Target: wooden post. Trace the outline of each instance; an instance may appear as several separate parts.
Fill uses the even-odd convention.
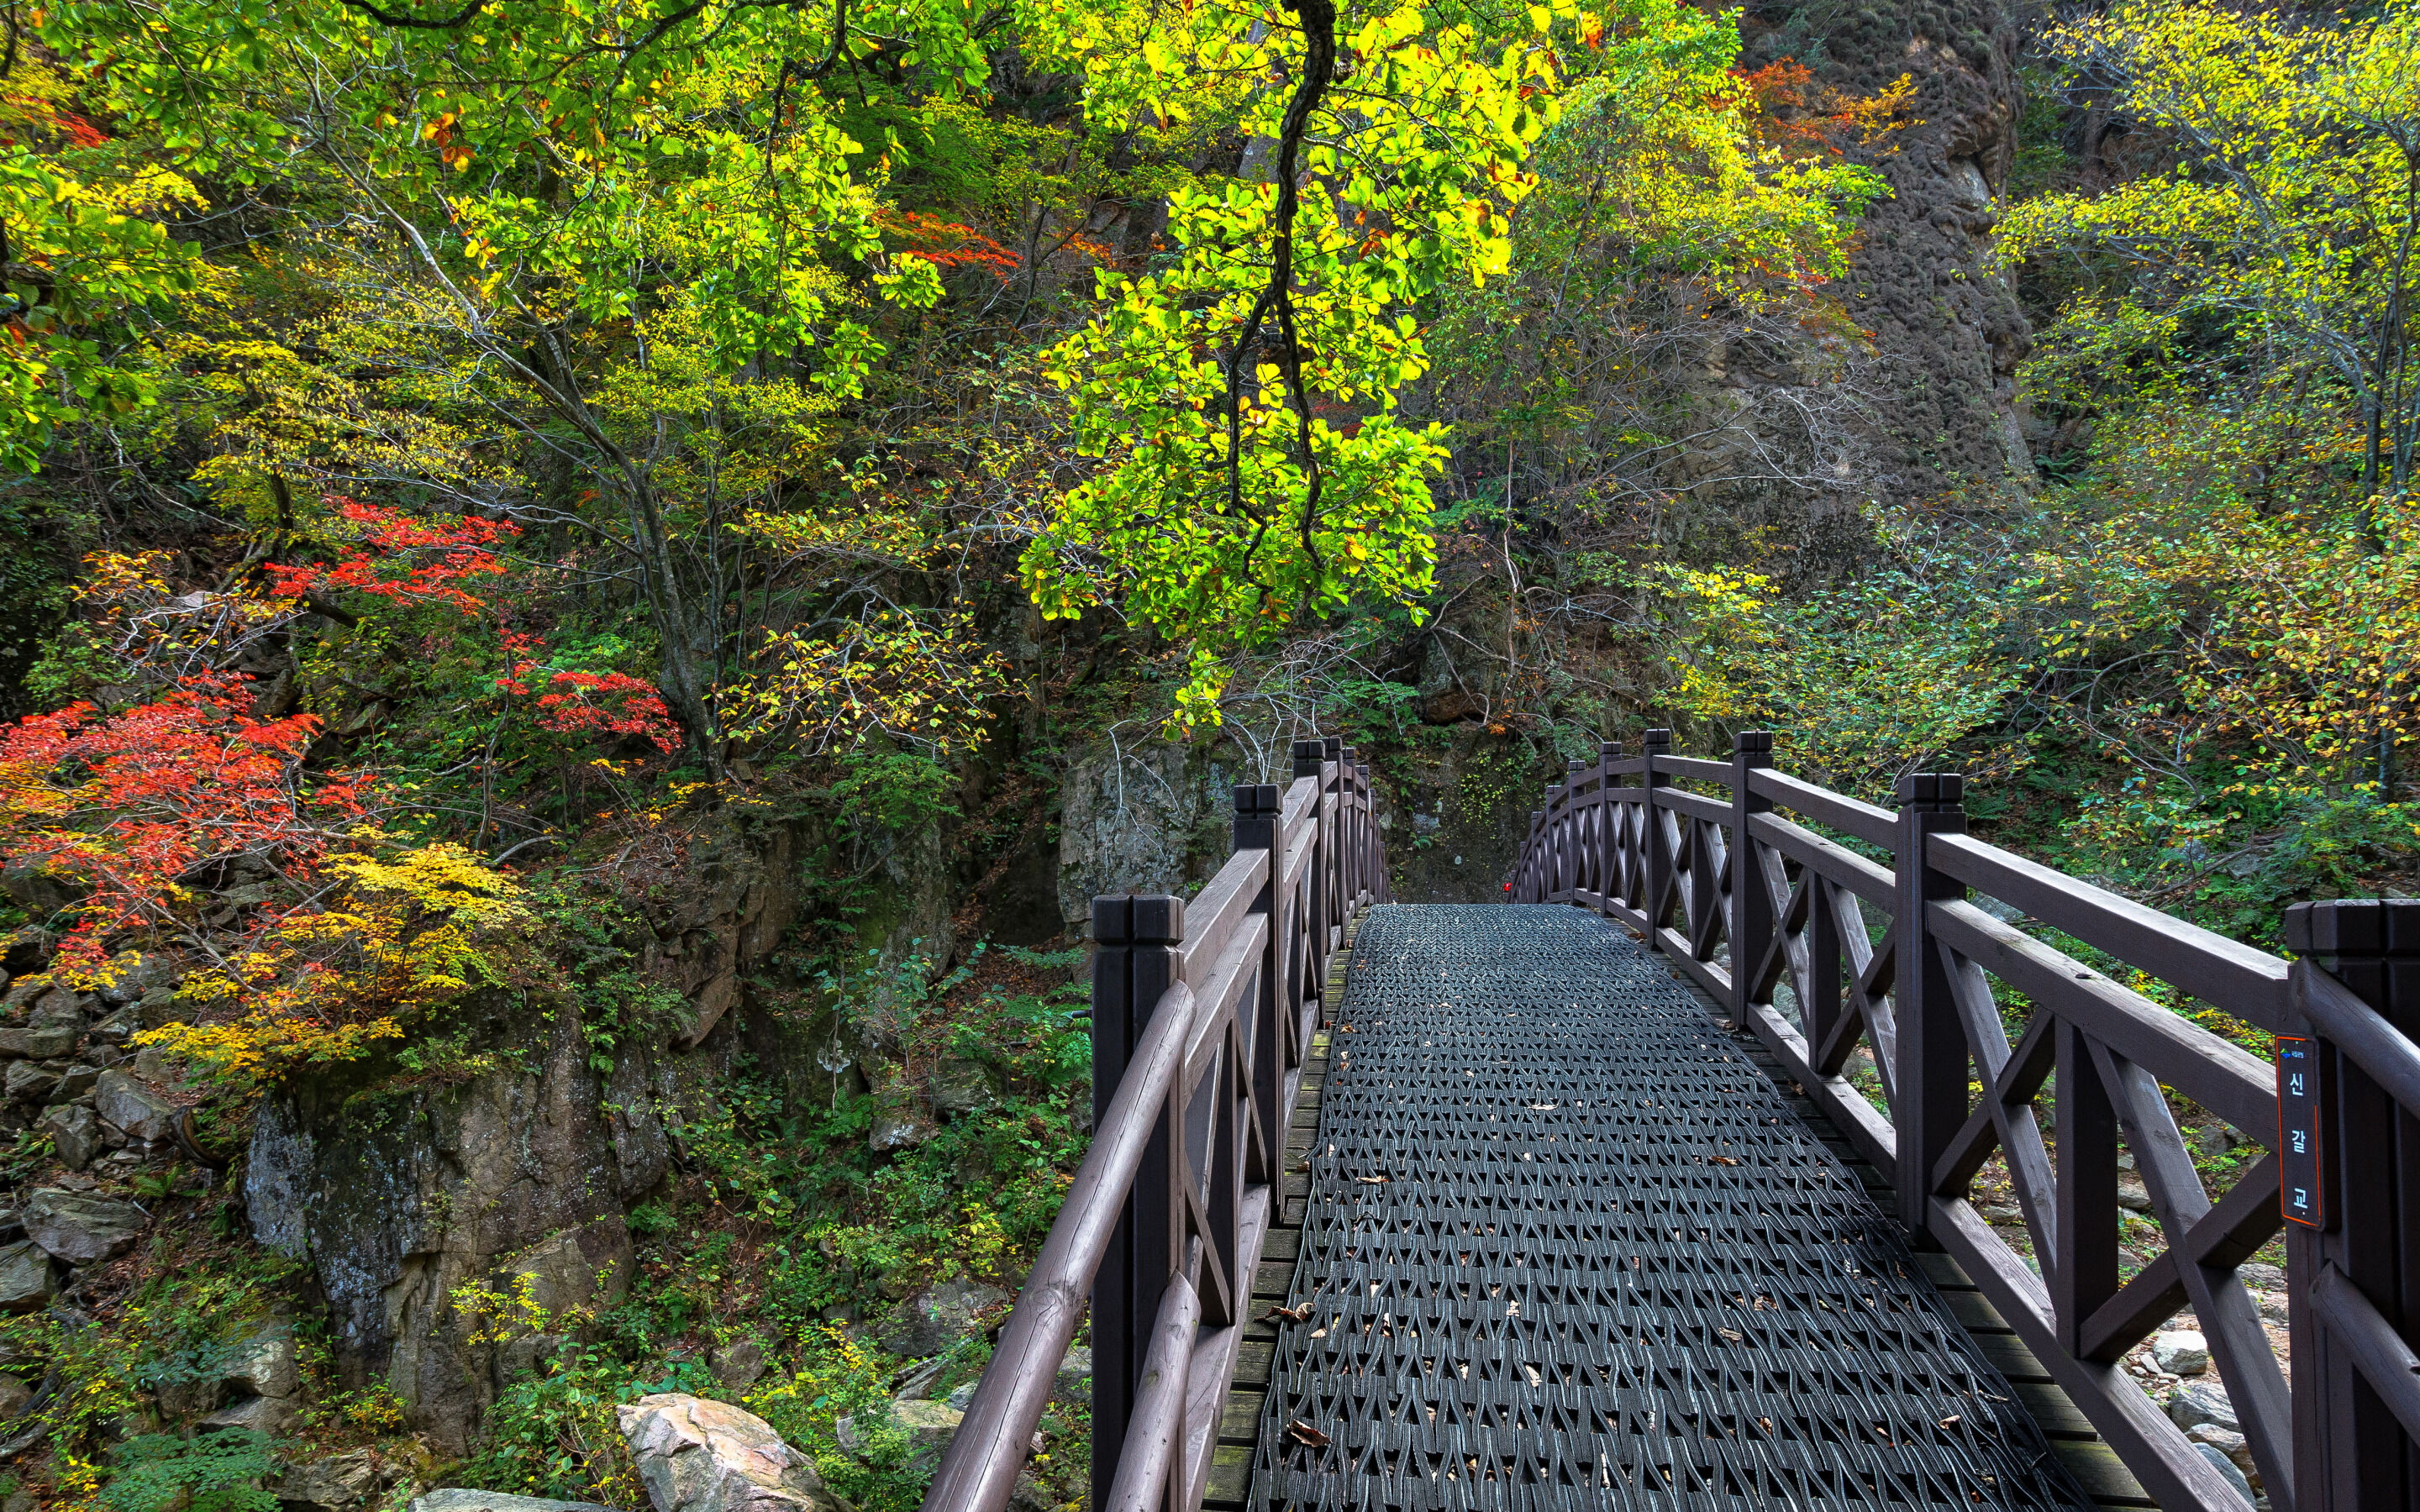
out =
[[[1094,1279],[1091,1312],[1095,1355],[1093,1411],[1093,1504],[1106,1504],[1113,1482],[1160,1299],[1175,1270],[1179,1253],[1174,1182],[1162,1178],[1182,1148],[1171,1116],[1181,1093],[1160,1111],[1140,1171]],[[1094,1115],[1097,1126],[1124,1075],[1148,1017],[1182,969],[1176,947],[1183,941],[1183,901],[1175,896],[1098,896],[1094,901],[1094,966],[1093,1034]]]
[[[1896,856],[1898,953],[1894,977],[1898,1062],[1894,1079],[1897,1153],[1894,1180],[1903,1222],[1915,1236],[1928,1233],[1933,1171],[1967,1116],[1968,1056],[1945,962],[1932,942],[1926,911],[1930,902],[1963,898],[1963,885],[1926,864],[1926,839],[1936,833],[1963,833],[1962,776],[1956,774],[1916,774],[1902,779],[1900,788],[1900,839]]]
[[[1643,734],[1641,780],[1645,855],[1645,895],[1641,903],[1647,949],[1662,950],[1661,933],[1668,906],[1667,897],[1675,860],[1665,833],[1662,811],[1655,806],[1655,789],[1668,782],[1655,772],[1657,758],[1669,755],[1671,733],[1668,728],[1652,728]]]
[[[1750,830],[1751,816],[1772,810],[1771,799],[1751,792],[1751,771],[1771,765],[1772,737],[1770,732],[1747,731],[1735,734],[1731,776],[1733,809],[1729,860],[1731,891],[1730,969],[1733,990],[1730,1026],[1735,1030],[1747,1024],[1759,984],[1758,977],[1776,928],[1773,904]],[[1807,1004],[1800,1005],[1801,1025],[1809,1034],[1809,1053],[1821,1046],[1807,1022]],[[1807,883],[1811,891],[1816,883],[1810,871]]]
[[[2379,1394],[2354,1365],[2350,1342],[2315,1318],[2311,1294],[2324,1273],[2334,1271],[2373,1307],[2395,1336],[2410,1344],[2420,1314],[2420,1122],[2353,1059],[2324,1040],[2318,1040],[2320,1228],[2288,1223],[2288,1305],[2293,1370],[2294,1512],[2401,1512],[2420,1500],[2420,1455]],[[2301,958],[2291,963],[2296,1005],[2307,999],[2301,981],[2314,972],[2332,976],[2407,1039],[2420,1039],[2420,900],[2324,901],[2292,906],[2285,918],[2286,945]]]

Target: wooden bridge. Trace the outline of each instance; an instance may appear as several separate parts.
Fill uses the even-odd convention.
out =
[[[1094,1510],[1311,1509],[2245,1506],[2242,1477],[2216,1448],[2191,1441],[2121,1366],[2130,1350],[2191,1307],[2245,1440],[2257,1507],[2284,1512],[2420,1509],[2420,900],[2306,903],[2289,913],[2290,964],[1967,837],[1956,775],[1908,778],[1894,812],[1775,771],[1769,735],[1741,734],[1728,762],[1681,756],[1653,730],[1636,756],[1611,744],[1548,793],[1499,906],[1391,906],[1368,769],[1333,740],[1296,743],[1293,784],[1237,788],[1234,856],[1196,896],[1095,900],[1095,1138],[925,1502],[929,1512],[997,1512],[1010,1503],[1064,1351],[1091,1309]],[[2210,1190],[2172,1110],[2213,1114],[2257,1149],[2226,1190]],[[2288,1307],[2281,1342],[2238,1272],[2283,1233]],[[2274,1038],[2268,1062],[2195,1022],[2211,1009]],[[2121,1156],[2147,1189],[2148,1218],[2119,1209]],[[1986,1221],[1977,1182],[2006,1183],[2017,1211]]]

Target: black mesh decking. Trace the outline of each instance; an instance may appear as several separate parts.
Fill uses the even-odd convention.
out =
[[[1379,907],[1358,933],[1311,1163],[1310,1204],[1290,1303],[1308,1316],[1280,1325],[1250,1493],[1259,1508],[1414,1509],[2089,1506],[1909,1257],[1895,1227],[1686,991],[1625,934],[1594,916],[1560,906]]]

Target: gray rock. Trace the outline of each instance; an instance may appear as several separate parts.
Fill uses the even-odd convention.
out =
[[[111,1258],[131,1249],[148,1223],[144,1213],[132,1204],[111,1201],[56,1188],[39,1188],[33,1192],[24,1211],[28,1237],[49,1255],[75,1265]]]
[[[681,1394],[659,1394],[616,1408],[617,1420],[656,1512],[843,1512],[844,1504],[824,1485],[810,1458],[784,1443],[763,1420],[729,1404]]]
[[[50,1135],[59,1158],[70,1170],[82,1171],[88,1165],[101,1148],[99,1120],[91,1110],[78,1105],[50,1107],[37,1121],[36,1127]]]
[[[485,1490],[437,1488],[423,1494],[409,1504],[409,1512],[613,1512],[601,1504],[535,1498]]]
[[[134,1007],[137,1021],[143,1028],[159,1028],[180,1020],[180,996],[176,990],[168,988],[154,988],[145,994]]]
[[[2286,1283],[2286,1273],[2284,1268],[2261,1262],[2248,1261],[2238,1267],[2238,1275],[2247,1286],[2263,1289],[2282,1288]]]
[[[973,1327],[976,1313],[1009,1300],[1008,1294],[996,1288],[956,1281],[939,1283],[905,1301],[891,1319],[882,1339],[885,1349],[904,1358],[924,1358],[942,1352]]]
[[[0,1028],[0,1058],[52,1059],[67,1056],[73,1051],[83,1033],[81,1019],[73,1026],[47,1025]]]
[[[381,1489],[377,1457],[368,1450],[357,1450],[350,1453],[290,1467],[273,1490],[286,1512],[349,1512],[368,1503]]]
[[[9,1100],[39,1103],[48,1102],[62,1080],[59,1073],[31,1060],[10,1061],[4,1075],[0,1075],[0,1087]]]
[[[955,1387],[942,1399],[944,1406],[962,1414],[969,1410],[980,1384],[980,1381],[970,1381]]]
[[[61,1069],[59,1082],[49,1099],[53,1104],[71,1103],[93,1091],[101,1072],[99,1068],[84,1063],[70,1063]]]
[[[2187,1431],[2189,1441],[2219,1449],[2256,1488],[2259,1481],[2257,1464],[2252,1456],[2245,1435],[2222,1428],[2212,1424],[2201,1424]]]
[[[887,1426],[905,1435],[912,1446],[916,1463],[929,1464],[937,1460],[963,1422],[965,1410],[954,1403],[958,1392],[953,1392],[951,1402],[938,1402],[925,1398],[901,1398],[890,1402],[876,1424],[866,1423],[860,1414],[843,1417],[835,1423],[835,1433],[844,1450],[854,1456],[863,1457],[872,1446],[872,1430],[877,1426]]]
[[[927,1086],[934,1111],[945,1118],[957,1118],[982,1111],[994,1103],[997,1092],[992,1070],[978,1060],[955,1057],[941,1058]]]
[[[1055,1404],[1078,1404],[1090,1407],[1093,1394],[1093,1350],[1086,1346],[1071,1346],[1057,1371],[1049,1400]]]
[[[258,1330],[230,1360],[224,1372],[224,1381],[237,1391],[252,1396],[285,1398],[293,1396],[300,1386],[295,1340],[290,1323],[273,1322]]]
[[[0,942],[0,965],[12,977],[39,971],[48,965],[56,943],[56,936],[49,930],[30,925],[16,930]]]
[[[144,1027],[138,1009],[131,1005],[116,1010],[92,1026],[88,1032],[89,1041],[95,1044],[113,1047],[123,1047]]]
[[[0,1420],[13,1419],[19,1415],[32,1400],[33,1391],[24,1381],[13,1375],[0,1375]]]
[[[235,1428],[260,1432],[273,1437],[282,1436],[293,1427],[299,1415],[293,1402],[284,1397],[255,1396],[244,1398],[202,1418],[198,1427],[205,1429]]]
[[[752,1339],[740,1339],[716,1348],[709,1354],[709,1367],[721,1384],[728,1389],[737,1391],[752,1384],[763,1377],[768,1369],[763,1349]]]
[[[109,984],[101,989],[99,995],[104,1004],[115,1009],[136,1003],[148,992],[163,988],[173,989],[178,979],[175,966],[167,958],[155,954],[147,956],[138,951],[125,950],[111,958],[108,964]]]
[[[2197,1443],[2195,1447],[2202,1457],[2211,1464],[2236,1491],[2248,1503],[2254,1500],[2252,1489],[2245,1475],[2222,1450],[2211,1443]]]
[[[0,1313],[27,1313],[41,1310],[56,1293],[58,1281],[49,1254],[30,1241],[21,1241],[0,1249]]]
[[[102,1072],[96,1086],[96,1109],[101,1120],[132,1138],[151,1142],[163,1142],[173,1138],[173,1132],[183,1112],[182,1107],[158,1094],[143,1081],[121,1071]]]
[[[2186,1330],[2156,1335],[2152,1347],[2152,1360],[2159,1369],[2171,1375],[2193,1376],[2204,1373],[2210,1365],[2207,1342],[2201,1333]]]
[[[2117,1200],[2120,1208],[2133,1212],[2149,1212],[2150,1206],[2149,1196],[2146,1185],[2138,1176],[2121,1175],[2118,1180]]]
[[[889,1153],[921,1145],[930,1138],[933,1131],[911,1116],[903,1114],[876,1115],[868,1140],[869,1148],[878,1153]]]
[[[964,1420],[965,1411],[951,1404],[927,1400],[892,1402],[889,1412],[892,1424],[906,1433],[915,1452],[911,1462],[920,1466],[936,1465]]]
[[[2241,1426],[2228,1396],[2219,1383],[2188,1381],[2180,1384],[2169,1397],[2167,1411],[2170,1419],[2181,1428],[2189,1430],[2200,1425],[2211,1425],[2229,1432],[2241,1431]]]

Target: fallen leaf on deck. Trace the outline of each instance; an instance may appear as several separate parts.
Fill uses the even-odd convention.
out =
[[[1300,1443],[1312,1447],[1326,1447],[1331,1443],[1330,1436],[1304,1420],[1296,1419],[1289,1424],[1286,1430],[1288,1436]]]

